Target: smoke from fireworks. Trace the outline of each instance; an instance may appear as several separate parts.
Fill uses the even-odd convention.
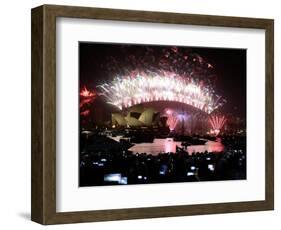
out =
[[[213,115],[212,114],[209,118],[209,123],[210,123],[212,128],[211,133],[216,134],[214,135],[218,135],[225,124],[226,123],[226,119],[225,116]]]
[[[103,64],[97,67],[102,71],[104,79],[111,80],[113,76],[128,76],[135,77],[138,75],[148,75],[152,72],[159,76],[162,71],[173,73],[187,79],[191,78],[197,82],[198,84],[215,86],[217,78],[214,65],[210,63],[204,58],[197,53],[193,52],[192,48],[184,47],[177,47],[175,46],[171,47],[167,46],[159,47],[143,45],[121,45],[113,47],[119,51],[107,56]],[[110,46],[108,51],[110,54]]]

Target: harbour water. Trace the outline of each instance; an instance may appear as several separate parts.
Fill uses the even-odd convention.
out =
[[[176,153],[176,148],[177,146],[182,148],[181,142],[177,141],[175,141],[171,138],[167,138],[163,139],[154,139],[153,143],[142,143],[136,144],[129,149],[129,151],[131,151],[136,154],[137,153],[145,153],[149,154],[156,155],[160,153],[165,153],[169,152]],[[224,145],[219,142],[215,141],[209,141],[209,140],[203,145],[192,145],[187,147],[186,151],[190,154],[194,153],[195,152],[206,152],[204,151],[211,152],[222,152],[224,149]]]

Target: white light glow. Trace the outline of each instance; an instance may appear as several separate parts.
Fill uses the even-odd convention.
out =
[[[119,77],[115,77],[112,82],[99,85],[98,88],[101,92],[100,94],[106,97],[107,102],[121,109],[133,106],[134,105],[146,102],[157,101],[175,101],[190,105],[199,109],[207,113],[210,113],[222,105],[223,103],[220,97],[214,94],[212,90],[196,83],[192,80],[188,80],[178,75],[173,75],[163,72],[163,75],[138,75],[135,77],[127,76]]]

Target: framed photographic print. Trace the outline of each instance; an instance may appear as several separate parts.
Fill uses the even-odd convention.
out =
[[[52,224],[177,216],[267,210],[274,210],[274,128],[273,67],[274,53],[273,19],[246,18],[108,9],[66,6],[44,5],[32,10],[32,211],[31,219],[42,224]]]

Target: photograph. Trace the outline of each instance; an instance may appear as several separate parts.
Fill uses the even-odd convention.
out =
[[[79,42],[79,96],[79,154],[79,187],[94,186],[194,182],[234,180],[247,180],[246,125],[246,49],[239,49],[158,45]]]

